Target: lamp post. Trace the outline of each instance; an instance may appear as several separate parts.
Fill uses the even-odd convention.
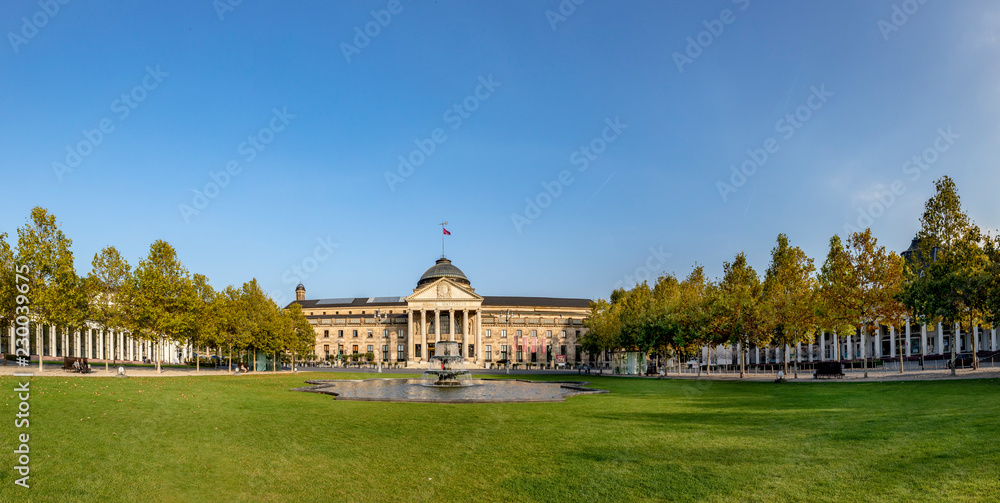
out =
[[[511,362],[511,354],[509,341],[510,335],[510,321],[512,314],[512,310],[508,309],[501,312],[501,316],[505,317],[506,321],[506,330],[508,339],[507,341],[507,348],[508,348],[504,357],[506,361],[506,374],[510,374]]]
[[[376,309],[374,314],[378,324],[380,332],[380,334],[377,340],[382,341],[383,339],[383,329],[382,329],[384,321],[388,316],[387,314]],[[383,351],[380,347],[378,358],[378,373],[382,373],[382,363]]]

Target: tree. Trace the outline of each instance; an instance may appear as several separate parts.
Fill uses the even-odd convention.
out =
[[[275,354],[282,349],[280,309],[259,285],[255,278],[243,284],[240,290],[240,313],[244,320],[247,337],[246,349],[263,352],[268,355]]]
[[[816,293],[816,281],[813,277],[814,267],[812,259],[807,257],[800,248],[791,246],[786,234],[779,234],[776,245],[772,252],[771,262],[766,272],[762,290],[765,325],[776,341],[786,347],[783,353],[785,375],[788,373],[788,347],[799,342],[811,342],[818,323]]]
[[[134,337],[146,340],[154,341],[157,347],[156,354],[157,371],[161,371],[161,363],[164,343],[169,340],[179,342],[189,333],[195,321],[197,304],[197,294],[187,271],[178,259],[174,248],[165,241],[157,240],[151,245],[148,257],[139,262],[128,288],[132,311],[128,321]]]
[[[199,348],[216,344],[219,329],[216,317],[216,304],[217,294],[205,275],[195,273],[192,278],[192,285],[196,299],[194,306],[193,320],[186,340],[194,349],[194,354],[196,366],[196,372],[200,371],[200,363]]]
[[[621,327],[619,309],[615,304],[603,299],[599,299],[590,303],[590,315],[583,321],[584,325],[588,330],[581,339],[581,347],[588,355],[598,355],[607,350],[617,348]],[[626,293],[622,288],[612,293],[612,298],[619,298]]]
[[[674,334],[674,343],[686,357],[693,350],[697,351],[714,340],[710,307],[710,283],[705,276],[703,267],[696,265],[691,272],[679,285],[679,292],[678,301],[673,319],[676,324],[676,330]],[[700,376],[701,366],[699,362],[698,372]]]
[[[16,298],[18,294],[16,287],[16,263],[13,251],[8,242],[6,233],[0,233],[0,329],[1,329],[13,323],[16,316]]]
[[[216,329],[215,334],[217,347],[228,347],[229,370],[232,371],[232,353],[233,349],[240,351],[249,345],[247,334],[248,329],[246,320],[242,314],[244,310],[241,290],[229,285],[221,292],[216,297],[213,308],[213,317]]]
[[[883,321],[889,324],[906,316],[905,306],[897,300],[902,293],[904,277],[903,259],[897,255],[879,246],[869,228],[862,232],[856,232],[849,235],[847,247],[842,246],[838,236],[831,237],[831,247],[820,276],[820,290],[826,318],[832,320],[835,326],[849,326],[858,330],[865,345],[864,360],[865,378],[868,374],[868,353],[865,338],[868,330],[877,326]]]
[[[986,239],[964,212],[954,182],[947,176],[935,181],[936,193],[925,204],[925,210],[920,219],[921,228],[917,235],[919,245],[916,253],[910,257],[908,280],[900,299],[925,324],[939,319],[952,326],[957,322],[967,322],[969,330],[983,317],[989,301],[984,287],[988,282],[989,258],[982,244]],[[957,334],[953,333],[950,343],[952,362],[955,358]],[[957,371],[952,364],[952,375]]]
[[[30,288],[31,310],[36,323],[50,325],[69,324],[78,325],[88,315],[80,305],[86,301],[86,294],[80,291],[80,284],[73,268],[72,241],[65,236],[57,224],[55,216],[50,214],[44,208],[34,207],[25,225],[18,228],[17,264],[28,267],[29,271],[27,275]],[[39,371],[43,370],[43,346],[38,349],[39,359]]]
[[[87,279],[89,292],[94,306],[93,315],[94,321],[106,331],[110,329],[121,330],[126,326],[129,307],[125,290],[131,279],[131,267],[114,246],[108,246],[95,255],[92,261],[92,269]],[[106,371],[109,367],[106,357]],[[107,338],[104,344],[107,348]]]
[[[652,292],[645,281],[622,295],[616,304],[619,309],[620,332],[614,349],[641,353],[645,360],[655,345],[655,332],[649,321],[649,317],[652,298]]]
[[[751,344],[758,346],[768,344],[771,335],[764,329],[761,309],[762,283],[757,273],[747,262],[745,254],[741,252],[735,256],[733,262],[724,262],[724,275],[719,285],[719,296],[715,306],[715,318],[719,320],[721,330],[727,341],[740,347],[739,355],[740,377],[745,377],[745,352]]]
[[[680,283],[673,274],[664,274],[659,277],[652,289],[652,297],[650,307],[649,322],[651,329],[655,336],[655,348],[658,353],[668,356],[676,356],[678,363],[678,371],[679,373],[682,355],[682,349],[679,344],[679,336]]]
[[[297,303],[292,303],[288,308],[281,313],[286,324],[285,329],[286,337],[285,350],[291,352],[293,356],[292,361],[292,366],[294,369],[295,361],[295,356],[301,356],[313,353],[315,347],[316,339],[315,331],[304,314],[301,305]]]

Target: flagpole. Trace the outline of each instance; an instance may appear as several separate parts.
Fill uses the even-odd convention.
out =
[[[442,258],[446,258],[445,251],[445,226],[449,224],[446,220],[445,222],[441,223],[442,229]]]

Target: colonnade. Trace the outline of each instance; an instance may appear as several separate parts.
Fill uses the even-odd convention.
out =
[[[869,358],[898,358],[901,350],[904,357],[927,356],[951,356],[951,337],[945,337],[945,325],[939,322],[934,326],[912,324],[907,318],[902,333],[897,332],[897,326],[880,327],[870,334],[864,332],[842,336],[836,333],[821,332],[818,338],[818,344],[799,344],[794,348],[795,361],[803,362],[851,360]],[[948,332],[959,335],[954,339],[957,345],[955,353],[972,352],[974,337],[976,351],[1000,351],[997,328],[985,329],[975,325],[972,330],[962,331],[959,323]],[[791,352],[793,348],[785,346],[754,347],[750,354],[749,363],[783,362],[783,352]]]
[[[407,362],[412,363],[428,360],[429,355],[428,344],[443,341],[457,341],[462,343],[462,355],[469,361],[477,364],[482,362],[482,309],[446,309],[419,309],[408,311],[408,336]],[[441,316],[443,311],[447,313],[448,323],[448,329],[446,333],[442,333]],[[461,322],[460,331],[456,332],[455,328],[456,312],[461,314]],[[419,354],[417,350],[417,337],[419,337]],[[456,339],[457,334],[461,336],[461,340]],[[428,317],[433,312],[433,320]],[[470,325],[470,315],[474,320]],[[468,351],[471,344],[473,351]]]
[[[57,327],[49,325],[34,325],[35,336],[31,338],[30,354],[56,358],[61,357],[81,357],[100,360],[141,361],[145,358],[155,359],[155,346],[154,342],[137,340],[121,331],[91,328],[80,331],[57,330]],[[194,354],[190,346],[181,346],[173,342],[164,343],[163,363],[180,363]],[[15,343],[15,328],[10,326],[1,334],[6,336],[2,346],[5,353],[14,353]]]

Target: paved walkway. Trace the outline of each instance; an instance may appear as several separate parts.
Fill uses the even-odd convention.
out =
[[[810,371],[800,372],[797,380],[792,372],[785,378],[790,382],[820,383],[825,382],[870,382],[1000,378],[1000,367],[984,367],[977,370],[965,369],[959,370],[956,376],[952,376],[949,369],[898,372],[884,369],[869,370],[869,377],[865,379],[863,370],[844,369],[846,376],[841,379],[814,379]],[[92,373],[81,374],[63,370],[61,364],[46,364],[44,371],[40,372],[36,363],[26,367],[9,364],[5,366],[0,365],[0,376],[31,372],[34,376],[65,377],[112,377],[117,374],[114,366],[107,372],[102,364],[91,365]],[[201,370],[163,367],[162,372],[157,373],[154,367],[126,367],[126,375],[137,377],[189,377],[234,375],[226,368],[203,367]],[[777,378],[776,373],[749,373],[742,379],[735,372],[723,372],[703,373],[699,376],[695,373],[686,370],[680,374],[673,372],[666,375],[665,379],[769,382]],[[380,375],[376,369],[313,367],[299,367],[299,373],[312,372],[335,374],[371,374],[371,378],[404,374],[421,374],[424,368],[395,369],[384,369]],[[593,370],[591,374],[579,373],[575,370],[510,370],[509,376],[556,375],[574,379],[596,376],[642,379],[657,379],[658,377],[616,375],[606,372],[599,374]],[[507,371],[500,369],[469,369],[475,375],[506,375]],[[248,375],[292,374],[288,369],[277,372],[252,372]]]

